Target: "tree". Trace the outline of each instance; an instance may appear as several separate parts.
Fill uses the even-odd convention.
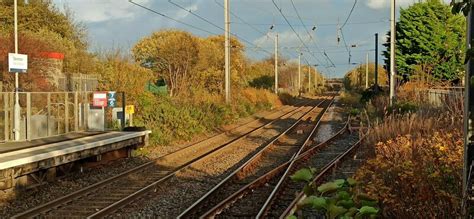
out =
[[[443,80],[451,80],[459,78],[463,70],[463,65],[465,45],[465,19],[461,16],[452,14],[449,6],[437,0],[428,0],[422,2],[416,3],[406,9],[401,9],[400,14],[400,19],[397,23],[396,57],[397,71],[398,75],[418,76],[422,74],[427,74],[436,79]],[[390,48],[390,44],[385,44],[387,51],[383,53],[387,69],[389,68]]]
[[[86,49],[87,45],[86,39],[86,29],[83,23],[77,22],[73,19],[72,12],[67,9],[65,14],[55,7],[53,2],[50,0],[29,0],[27,5],[24,1],[18,0],[18,25],[20,31],[24,31],[37,32],[43,29],[59,34],[63,38],[67,39],[73,42],[77,48]],[[7,34],[13,33],[14,26],[13,5],[13,0],[2,0],[0,3],[0,33]]]
[[[344,86],[348,89],[364,89],[365,87],[366,69],[366,65],[364,64],[365,65],[360,65],[352,69],[348,72],[346,74],[344,77]],[[388,81],[388,76],[387,71],[382,67],[384,66],[379,65],[378,68],[378,84],[381,85],[386,85]],[[368,66],[368,76],[369,86],[373,85],[375,82],[374,83],[375,75],[375,64],[373,63],[369,63]]]
[[[211,93],[223,93],[224,85],[224,68],[225,64],[224,47],[224,36],[211,36],[206,38],[199,38],[198,45],[199,43],[199,50],[198,61],[194,69],[193,86],[204,89]],[[244,73],[244,66],[246,66],[246,61],[243,52],[244,47],[236,38],[231,38],[231,43],[232,47],[231,52],[231,83],[234,87],[242,81],[239,75]]]
[[[54,86],[50,86],[47,79],[48,63],[46,63],[42,54],[50,52],[58,52],[62,53],[66,56],[62,62],[62,69],[59,69],[66,74],[79,73],[88,73],[96,71],[96,61],[93,55],[87,51],[86,32],[84,26],[73,19],[69,10],[64,13],[57,9],[50,0],[29,0],[27,4],[20,0],[18,3],[19,47],[19,52],[29,56],[29,65],[28,74],[20,74],[21,89],[25,91],[49,91],[54,90]],[[14,44],[13,31],[14,27],[13,10],[13,0],[4,0],[0,2],[0,66],[3,71],[4,85],[5,90],[13,90],[13,85],[12,74],[6,73],[7,54],[14,51]]]
[[[142,67],[137,63],[133,62],[130,57],[124,56],[120,50],[116,50],[114,51],[108,52],[102,55],[100,64],[99,65],[99,71],[103,73],[101,75],[100,88],[103,90],[110,90],[120,92],[127,92],[127,101],[136,104],[139,97],[145,90],[146,84],[154,78],[151,70]]]
[[[132,49],[133,56],[137,62],[141,63],[143,66],[151,69],[159,75],[157,76],[164,78],[170,90],[170,96],[177,95],[181,90],[187,86],[191,71],[196,65],[198,61],[198,51],[199,53],[198,43],[196,37],[187,32],[176,30],[161,30],[152,34],[151,36],[141,39]]]

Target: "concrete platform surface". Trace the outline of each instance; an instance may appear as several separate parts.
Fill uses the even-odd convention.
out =
[[[143,136],[148,135],[151,131],[143,131],[139,132],[117,132],[97,133],[82,137],[69,140],[65,137],[57,138],[58,141],[51,143],[43,143],[42,145],[34,146],[36,144],[32,143],[27,147],[3,153],[0,153],[0,170],[2,170],[14,167],[36,162],[51,158],[57,157],[73,153],[78,153],[82,151],[116,143],[126,140]],[[14,144],[10,147],[13,148]],[[4,151],[8,151],[6,148]]]
[[[25,141],[11,142],[0,143],[0,158],[2,153],[10,152],[27,148],[37,147],[42,145],[55,143],[59,142],[68,141],[89,136],[106,133],[105,132],[95,131],[85,131],[83,132],[72,132],[67,134],[55,136],[44,138],[37,139],[29,141]]]

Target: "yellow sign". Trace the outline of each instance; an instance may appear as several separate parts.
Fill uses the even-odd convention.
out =
[[[135,110],[134,105],[126,105],[125,110],[127,115],[128,114],[134,114],[135,112]]]

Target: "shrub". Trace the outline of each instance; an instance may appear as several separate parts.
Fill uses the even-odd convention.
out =
[[[210,131],[217,129],[223,125],[228,124],[239,118],[245,117],[254,113],[257,111],[269,109],[282,105],[278,98],[279,97],[266,90],[248,88],[238,92],[234,99],[234,104],[226,104],[220,96],[210,94],[197,91],[194,95],[174,97],[174,98],[164,95],[156,95],[146,92],[138,98],[138,102],[136,124],[139,126],[144,126],[153,131],[150,137],[150,145],[165,145],[177,140],[188,140],[198,134]]]
[[[383,123],[372,128],[367,144],[374,146],[373,157],[357,171],[356,177],[364,186],[365,192],[375,197],[383,203],[384,216],[390,218],[398,217],[421,218],[453,218],[459,213],[463,164],[462,157],[463,150],[462,133],[460,117],[453,117],[450,113],[428,112],[418,112],[417,114],[393,115],[386,117]]]
[[[350,92],[344,91],[346,92],[342,92],[340,96],[341,99],[340,99],[342,103],[350,106],[355,107],[360,106],[361,100],[361,95],[355,92]]]
[[[406,101],[408,102],[397,102],[394,106],[388,107],[388,113],[392,114],[395,113],[401,114],[412,113],[418,111],[419,107],[418,105],[412,102]]]
[[[361,193],[357,181],[351,178],[346,179],[338,179],[331,182],[328,182],[316,187],[316,185],[311,183],[315,170],[311,168],[309,169],[306,168],[299,170],[291,176],[292,181],[309,183],[305,186],[304,191],[306,198],[299,203],[298,202],[297,210],[304,208],[311,208],[325,214],[326,218],[369,218],[376,217],[379,211],[376,200],[365,194]],[[296,216],[293,215],[288,218],[296,219]]]

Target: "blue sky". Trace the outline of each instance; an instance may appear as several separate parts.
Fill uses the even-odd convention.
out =
[[[138,7],[125,0],[53,0],[60,9],[66,6],[73,11],[76,19],[84,23],[88,28],[89,40],[92,50],[115,48],[119,47],[128,50],[141,38],[163,28],[177,28],[189,31],[196,35],[203,36],[210,35],[208,33],[180,24]],[[337,27],[345,22],[355,0],[292,0],[303,22],[304,27],[298,18],[290,0],[275,0],[277,5],[304,42],[303,51],[304,60],[313,65],[318,64],[318,69],[331,77],[340,77],[355,65],[349,65],[349,55],[342,40],[337,43]],[[248,42],[246,51],[249,58],[260,59],[269,56],[264,50],[273,53],[273,35],[278,32],[280,39],[280,53],[286,57],[295,60],[298,54],[297,49],[303,44],[282,16],[271,0],[230,0],[231,10],[237,17],[231,15],[231,32]],[[385,41],[385,34],[389,30],[390,0],[358,0],[354,10],[348,22],[342,29],[345,40],[348,46],[357,45],[351,49],[351,63],[364,63],[368,52],[370,61],[374,61],[374,33],[379,32],[380,54],[384,47],[380,45]],[[133,0],[136,2],[173,18],[213,33],[222,34],[222,30],[201,20],[188,12],[179,8],[165,0]],[[223,9],[219,4],[223,5],[223,0],[171,0],[175,3],[201,16],[222,28],[225,19]],[[405,7],[420,0],[397,0],[397,7]],[[326,68],[330,63],[329,58],[337,68]],[[273,23],[275,27],[269,34],[269,28]],[[324,56],[323,51],[328,55],[329,59]],[[379,55],[379,63],[383,62]],[[312,31],[314,25],[316,30]]]

